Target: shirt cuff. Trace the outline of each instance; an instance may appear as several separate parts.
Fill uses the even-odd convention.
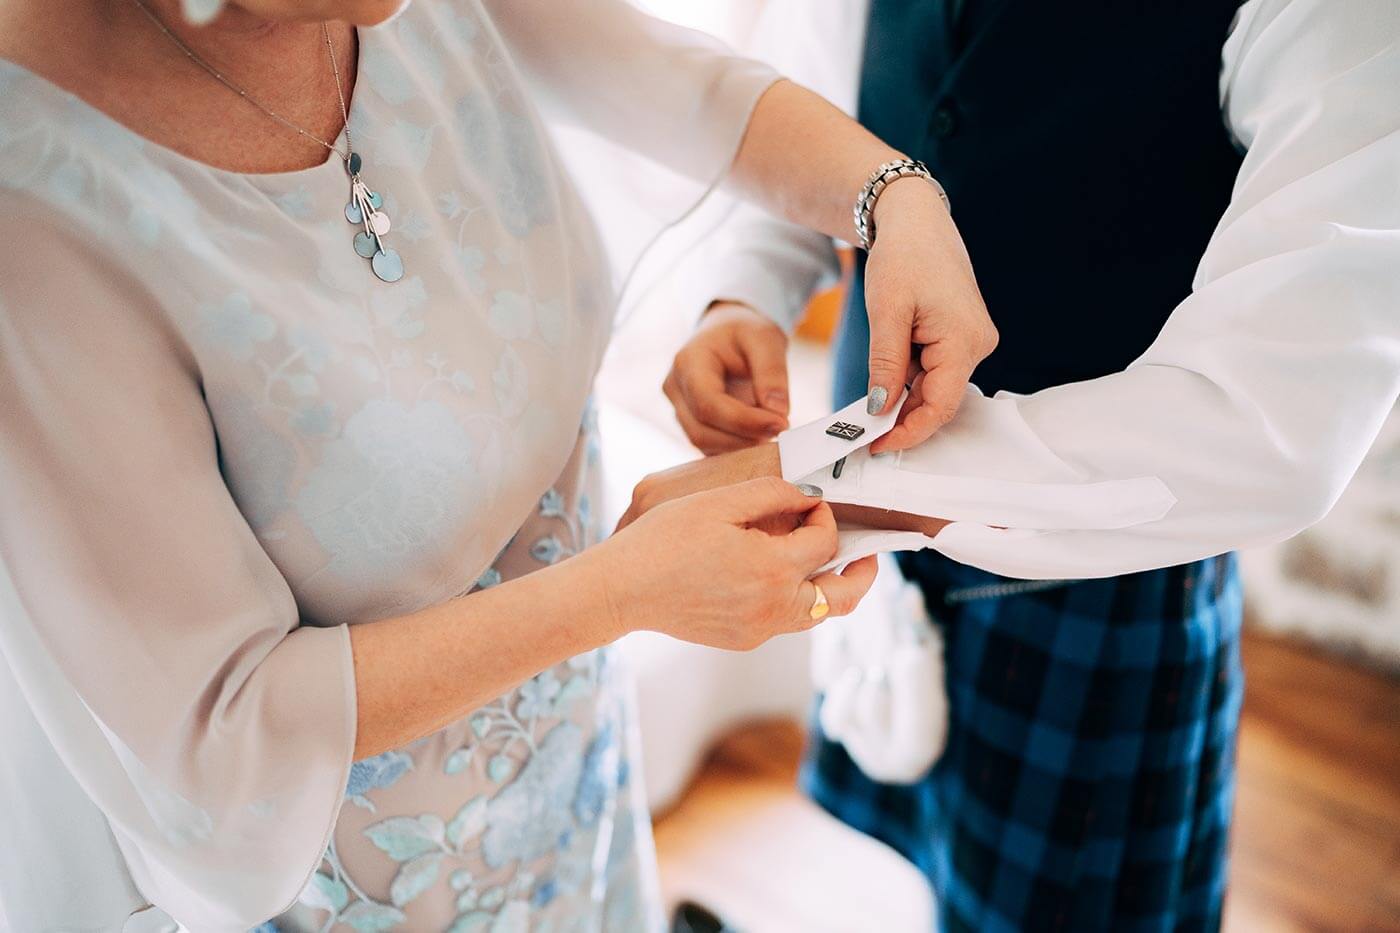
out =
[[[987,399],[971,386],[955,420],[929,440],[907,451],[872,455],[865,448],[870,441],[888,431],[896,419],[894,414],[875,419],[864,414],[863,399],[829,417],[779,435],[781,469],[786,480],[820,486],[827,501],[891,510],[996,529],[1039,531],[1115,530],[1155,521],[1165,516],[1177,501],[1159,477],[1104,478],[1087,476],[1063,461],[1028,428],[1010,398]],[[863,431],[855,440],[833,435],[828,426],[850,424]],[[828,467],[845,456],[840,471]]]
[[[816,575],[832,571],[838,571],[854,561],[877,554],[904,551],[915,551],[938,546],[934,538],[915,531],[897,531],[871,528],[853,525],[839,525],[838,530],[838,540],[837,553],[829,562],[818,569]]]
[[[906,395],[906,390],[885,415],[873,416],[867,413],[867,398],[862,398],[829,416],[781,433],[778,438],[782,477],[790,482],[810,482],[826,490],[827,482],[810,478],[814,473],[862,450],[893,428]]]

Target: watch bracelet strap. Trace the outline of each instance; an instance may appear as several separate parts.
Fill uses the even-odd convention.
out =
[[[922,178],[934,187],[947,208],[951,210],[950,202],[945,190],[923,162],[915,160],[895,160],[883,164],[874,171],[859,194],[853,210],[855,226],[859,246],[868,251],[873,246],[875,239],[874,211],[881,195],[894,182],[903,178]]]

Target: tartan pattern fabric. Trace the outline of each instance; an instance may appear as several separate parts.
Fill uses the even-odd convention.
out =
[[[905,574],[922,586],[930,611],[945,633],[950,724],[947,749],[930,774],[912,786],[881,785],[864,776],[839,745],[816,736],[802,771],[803,786],[820,805],[848,824],[892,846],[924,872],[935,889],[939,930],[1002,933],[1013,931],[1193,931],[1218,929],[1225,887],[1228,831],[1233,800],[1234,750],[1244,683],[1239,658],[1241,595],[1235,556],[1226,555],[1189,565],[1110,579],[1054,583],[1017,583],[924,552],[902,559]]]

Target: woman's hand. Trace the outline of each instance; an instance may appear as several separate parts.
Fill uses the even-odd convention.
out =
[[[888,185],[874,210],[876,234],[866,271],[867,300],[872,336],[870,361],[872,414],[885,412],[911,378],[916,381],[898,427],[871,448],[876,452],[911,447],[928,438],[957,411],[973,369],[996,346],[997,334],[988,317],[959,234],[934,187],[911,177]],[[837,238],[853,239],[851,206],[875,167],[904,157],[813,93],[787,81],[779,81],[760,97],[727,182],[740,194],[788,220]],[[913,346],[922,347],[910,367]]]
[[[733,650],[751,650],[776,635],[809,629],[819,621],[811,616],[819,584],[830,605],[830,616],[850,613],[874,581],[877,566],[873,558],[854,563],[842,574],[826,573],[808,581],[817,569],[836,555],[836,522],[828,505],[778,478],[770,477],[682,497],[657,506],[608,540],[575,558],[601,576],[617,631],[656,630],[686,641]],[[791,530],[772,532],[764,528],[786,524]]]
[[[947,210],[934,189],[919,179],[906,179],[889,186],[876,208],[877,238],[866,268],[865,284],[871,335],[869,362],[871,401],[883,413],[912,376],[911,390],[896,427],[870,446],[873,453],[910,448],[925,440],[955,416],[975,367],[996,347],[998,336],[984,305],[965,248]],[[706,454],[736,450],[768,439],[787,427],[786,335],[770,319],[746,305],[720,301],[706,314],[696,332],[677,355],[663,388],[691,442]]]
[[[964,244],[942,200],[931,185],[913,178],[896,181],[881,196],[875,212],[876,239],[866,265],[865,286],[871,333],[869,364],[872,414],[885,412],[912,375],[911,391],[895,428],[871,445],[872,453],[906,449],[924,441],[955,416],[975,367],[995,349],[999,337],[983,302]]]
[[[706,312],[697,329],[677,355],[662,388],[673,405],[678,421],[692,443],[706,455],[743,448],[771,438],[788,427],[789,402],[786,357],[788,337],[775,323],[747,305],[719,301]]]
[[[829,506],[781,480],[772,477],[684,497],[660,505],[618,534],[563,561],[413,613],[350,626],[357,695],[356,760],[399,747],[458,720],[547,667],[638,630],[656,630],[687,641],[729,649],[752,649],[775,635],[812,628],[816,589],[809,578],[837,552],[836,525]],[[831,615],[850,613],[875,580],[874,559],[854,563],[841,575],[826,573],[814,578],[828,599]]]

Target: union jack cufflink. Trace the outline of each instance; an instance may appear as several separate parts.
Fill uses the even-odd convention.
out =
[[[846,440],[856,440],[865,433],[865,429],[858,425],[838,421],[834,423],[826,429],[825,433],[830,436]]]

